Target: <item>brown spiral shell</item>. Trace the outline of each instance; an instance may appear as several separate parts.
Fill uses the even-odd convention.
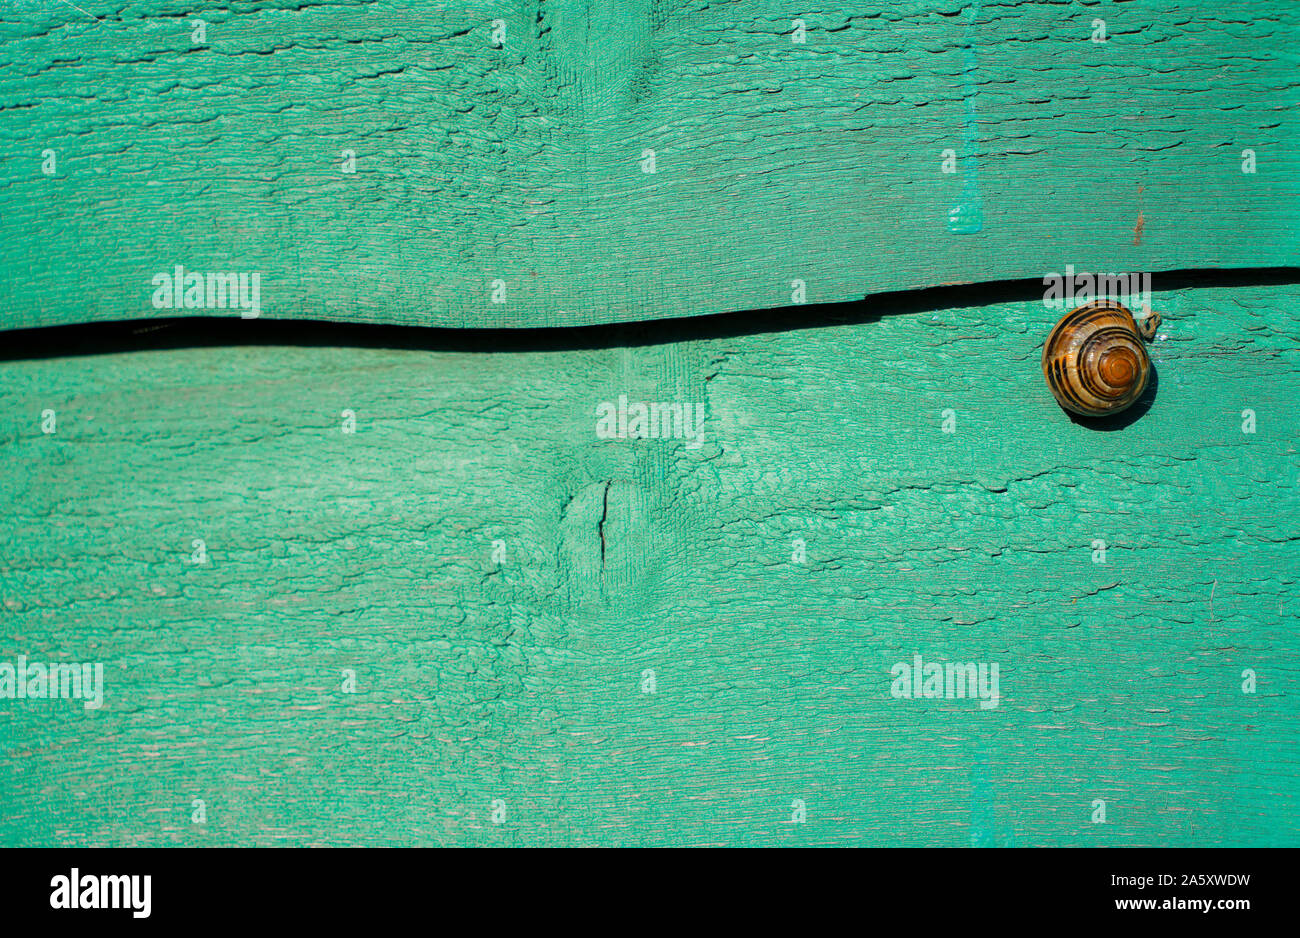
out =
[[[1139,329],[1132,313],[1125,307],[1111,300],[1094,300],[1068,313],[1053,328],[1044,346],[1042,366],[1048,385],[1059,404],[1068,411],[1087,416],[1101,416],[1120,412],[1136,401],[1146,388],[1150,371],[1150,362],[1142,337],[1153,333],[1157,320],[1153,317],[1143,324],[1151,329]]]

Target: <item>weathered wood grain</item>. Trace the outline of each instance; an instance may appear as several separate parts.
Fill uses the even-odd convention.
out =
[[[69,701],[0,701],[0,844],[567,844],[1300,845],[1297,598],[1300,287],[1267,286],[1159,294],[1166,325],[1152,350],[1159,386],[1138,420],[1085,427],[1058,410],[1041,379],[1037,344],[1056,316],[1034,302],[951,309],[815,329],[624,348],[502,354],[282,347],[180,349],[0,364],[0,440],[6,513],[0,532],[0,659],[104,661],[108,694],[98,712]],[[891,698],[891,666],[919,652],[928,660],[1000,662],[1001,705]],[[597,440],[594,407],[618,397],[705,402],[705,442]],[[209,564],[188,563],[193,538],[206,540]],[[207,802],[207,824],[190,823],[194,798]],[[346,668],[358,672],[357,694],[340,691]],[[1258,693],[1241,692],[1244,669],[1258,673]],[[342,410],[356,411],[356,434],[341,433]],[[57,433],[40,432],[45,409],[57,412]],[[1092,824],[1095,798],[1107,802],[1107,823]],[[794,799],[806,802],[806,824],[791,823]],[[806,563],[792,562],[793,539],[806,540]],[[1091,560],[1096,538],[1108,543],[1106,564]],[[1256,433],[1242,433],[1243,409],[1256,412]],[[503,825],[490,819],[495,798],[508,806]],[[491,562],[495,539],[506,541],[505,564]],[[645,669],[655,670],[656,693],[641,692]]]
[[[0,10],[0,327],[178,315],[151,306],[151,277],[180,263],[191,270],[259,273],[263,316],[458,326],[543,326],[654,319],[790,305],[799,279],[809,303],[846,301],[889,290],[1043,275],[1063,268],[1146,271],[1300,264],[1300,82],[1296,81],[1300,10],[1294,3],[1156,0],[1128,3],[911,1],[823,10],[765,2],[498,0],[447,5],[413,0],[255,0],[211,8],[185,0],[84,0],[91,17],[52,0]],[[1243,151],[1254,151],[1258,172],[1242,173]],[[205,44],[192,41],[195,19],[207,22]],[[1093,42],[1095,18],[1105,19],[1107,42]],[[503,48],[491,45],[495,20],[506,28]],[[642,172],[643,151],[654,150],[656,173]],[[343,172],[343,150],[356,153],[356,173]],[[55,152],[57,171],[43,174],[44,151]],[[505,282],[504,303],[492,303],[493,281]],[[795,18],[806,25],[806,42],[794,42]],[[950,148],[957,173],[940,171]]]

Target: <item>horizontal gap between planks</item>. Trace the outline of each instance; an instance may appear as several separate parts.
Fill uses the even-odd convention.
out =
[[[886,316],[1043,300],[1044,284],[1040,277],[975,284],[948,285],[875,294],[858,301],[790,306],[769,309],[596,325],[516,328],[442,327],[267,318],[193,317],[96,322],[0,332],[0,361],[216,346],[263,346],[340,347],[459,352],[550,352],[664,345],[686,341],[723,338],[876,322]],[[1167,271],[1152,275],[1153,294],[1204,287],[1239,288],[1300,283],[1300,267],[1265,267],[1257,268]]]

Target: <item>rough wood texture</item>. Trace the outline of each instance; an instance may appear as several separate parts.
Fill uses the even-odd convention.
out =
[[[1157,295],[1166,322],[1151,351],[1159,383],[1141,418],[1100,429],[1076,424],[1052,401],[1039,372],[1040,342],[1056,317],[1036,302],[947,310],[800,331],[608,350],[505,354],[273,347],[206,348],[0,364],[0,429],[7,521],[0,529],[0,659],[104,661],[108,696],[98,712],[69,701],[1,702],[0,841],[5,844],[1300,844],[1297,598],[1300,287],[1268,286]],[[705,442],[596,440],[594,409],[620,396],[706,402]],[[891,666],[918,653],[928,660],[1000,662],[1002,704],[891,698]],[[209,564],[188,563],[193,538],[206,540]],[[193,799],[207,801],[207,824],[190,823]],[[358,671],[357,694],[340,691],[345,668]],[[340,432],[344,408],[357,412],[356,435]],[[1242,670],[1257,671],[1258,693],[1242,693]],[[40,432],[44,409],[57,411],[57,433]],[[1107,802],[1107,823],[1091,823],[1094,798]],[[1243,409],[1257,413],[1257,433],[1242,433]],[[806,824],[791,823],[794,799],[806,802]],[[806,563],[792,562],[793,539],[806,540]],[[1091,559],[1096,538],[1109,544],[1105,565]],[[506,541],[506,563],[492,563],[493,540]],[[655,670],[656,693],[641,693],[644,670]],[[495,798],[508,806],[503,825],[490,819]]]
[[[573,0],[444,4],[412,0],[249,0],[224,9],[181,0],[83,0],[98,21],[52,0],[0,12],[0,326],[15,327],[178,314],[151,306],[151,276],[173,268],[260,273],[264,316],[463,326],[539,326],[653,319],[789,305],[798,279],[809,303],[843,301],[901,288],[1038,276],[1063,268],[1140,271],[1300,264],[1300,82],[1296,82],[1300,5],[1262,0],[1143,0],[1137,3],[904,1],[832,12],[746,0],[621,0],[612,6]],[[493,21],[505,23],[504,47],[492,47]],[[194,19],[207,21],[205,44],[193,42]],[[43,151],[55,151],[57,172],[42,173]],[[1095,17],[1105,19],[1107,42],[1093,42]],[[505,281],[505,303],[492,303],[492,281]],[[1257,173],[1241,172],[1246,149],[1255,151]],[[642,172],[643,151],[654,150],[656,173]],[[355,173],[344,173],[342,151],[356,152]],[[950,148],[957,173],[940,171]]]

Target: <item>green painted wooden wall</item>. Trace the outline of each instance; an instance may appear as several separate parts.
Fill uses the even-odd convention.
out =
[[[1300,562],[1300,291],[1299,6],[1272,2],[903,2],[818,10],[759,0],[472,0],[450,7],[421,0],[76,0],[20,0],[0,13],[0,661],[102,662],[104,702],[0,699],[0,845],[1300,845]],[[1154,274],[1156,387],[1132,412],[1107,422],[1076,422],[1056,407],[1038,371],[1043,340],[1057,315],[1022,283],[1064,269]],[[176,266],[260,276],[262,323],[227,323],[210,334],[147,322],[116,332],[20,329],[240,312],[155,308],[151,278]],[[622,397],[703,405],[704,441],[600,439],[596,411]],[[891,668],[923,660],[998,664],[1000,700],[896,698]],[[455,327],[619,326],[596,332],[376,331],[373,324]]]
[[[106,703],[92,712],[72,700],[4,702],[0,709],[0,841],[9,844],[441,844],[1296,845],[1300,840],[1297,431],[1300,388],[1300,285],[1260,285],[1157,293],[1167,323],[1152,348],[1159,386],[1135,416],[1100,426],[1075,423],[1050,398],[1038,368],[1042,339],[1056,316],[1036,300],[865,318],[814,328],[600,348],[500,353],[316,346],[223,346],[11,360],[0,367],[0,448],[5,454],[6,523],[0,531],[5,652],[40,660],[105,661]],[[618,397],[706,402],[705,442],[597,440],[594,408]],[[999,662],[1001,704],[893,698],[890,667],[918,653],[928,661]],[[208,563],[191,563],[193,538],[205,540]],[[342,692],[343,670],[357,671],[357,693]],[[57,412],[56,433],[40,430],[45,409]],[[206,824],[192,823],[193,800],[205,801]],[[1106,540],[1106,563],[1094,563],[1093,540]],[[343,410],[356,412],[356,433],[343,433]],[[1243,693],[1243,671],[1256,672],[1256,693]]]
[[[9,327],[213,312],[153,308],[151,278],[180,264],[190,270],[259,273],[262,316],[457,326],[544,326],[667,318],[791,306],[792,281],[803,280],[807,303],[841,302],[899,289],[1039,276],[1070,263],[1080,270],[1154,271],[1300,264],[1300,5],[1276,0],[974,3],[957,0],[899,0],[823,10],[768,0],[464,0],[241,0],[211,7],[188,0],[85,0],[87,16],[57,0],[27,0],[0,13],[0,316]]]

